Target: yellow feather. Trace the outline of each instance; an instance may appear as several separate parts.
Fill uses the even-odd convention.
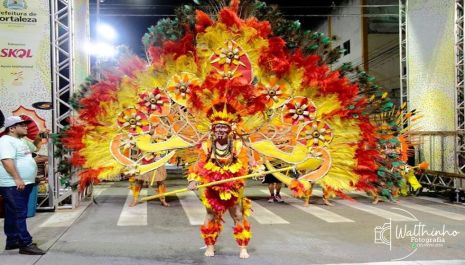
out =
[[[340,102],[337,97],[336,95],[328,95],[323,98],[324,97],[316,97],[312,98],[312,100],[317,108],[317,118],[320,119],[324,114],[328,114],[340,108]]]

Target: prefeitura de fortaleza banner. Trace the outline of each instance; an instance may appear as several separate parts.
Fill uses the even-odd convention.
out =
[[[52,116],[51,104],[52,98],[50,47],[50,8],[48,0],[0,0],[0,109],[5,117],[12,115],[26,115],[34,120],[39,130],[51,128]]]

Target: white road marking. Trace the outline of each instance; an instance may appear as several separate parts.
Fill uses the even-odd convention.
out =
[[[286,203],[314,216],[329,223],[337,223],[354,222],[354,221],[350,219],[332,212],[330,211],[314,205],[309,205],[308,207],[304,207],[303,205],[303,201],[297,199],[290,196],[285,193],[281,192],[281,194],[285,200]],[[261,190],[263,193],[268,194],[268,190]]]
[[[131,190],[127,197],[127,198],[118,220],[117,226],[147,226],[147,202],[140,203],[133,207],[129,207],[129,205],[133,199]],[[140,193],[140,197],[147,196],[147,190],[143,189]]]
[[[81,202],[79,207],[75,209],[71,209],[59,210],[49,217],[46,221],[42,223],[39,227],[67,227],[71,225],[83,212],[91,202],[90,201]]]
[[[366,205],[358,202],[355,202],[343,200],[338,200],[337,204],[338,203],[357,209],[368,213],[374,215],[387,219],[390,219],[394,221],[415,221],[415,219],[399,214],[392,212],[373,206]]]
[[[338,200],[337,203],[341,204],[372,214],[386,219],[390,219],[394,221],[415,221],[414,218],[409,217],[399,214],[382,209],[375,206],[368,205],[354,201],[340,200]],[[317,195],[322,196],[323,192],[319,190],[315,190],[314,189],[313,194]]]
[[[206,214],[206,212],[205,208],[198,197],[197,197],[196,193],[192,191],[189,191],[182,194],[177,194],[183,209],[185,213],[188,218],[191,225],[202,225],[204,222]]]
[[[465,215],[452,212],[446,211],[436,208],[425,206],[424,205],[409,203],[411,202],[401,201],[400,206],[406,207],[412,209],[434,215],[439,216],[445,218],[462,221],[465,220]]]
[[[256,202],[252,202],[252,212],[251,217],[255,219],[258,223],[263,224],[289,224],[289,222],[257,203]]]
[[[465,264],[465,260],[426,260],[420,261],[422,260],[418,261],[394,261],[380,262],[358,263],[340,263],[324,264],[327,265],[352,265],[356,264],[361,265],[461,265]]]

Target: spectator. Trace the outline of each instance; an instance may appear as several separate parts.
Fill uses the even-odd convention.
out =
[[[270,203],[277,202],[282,203],[285,201],[281,198],[280,194],[281,186],[282,186],[282,182],[280,181],[275,177],[271,174],[266,174],[263,183],[267,183],[270,194],[268,201]]]
[[[46,253],[32,242],[32,238],[27,229],[27,225],[26,221],[29,196],[35,181],[37,170],[37,166],[27,145],[20,139],[27,135],[27,125],[30,121],[24,120],[18,116],[12,116],[5,119],[5,135],[0,138],[0,194],[4,197],[5,213],[4,231],[6,236],[6,250],[19,249],[19,254],[38,255],[42,255]]]

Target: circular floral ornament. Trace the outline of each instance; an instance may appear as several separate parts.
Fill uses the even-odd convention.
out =
[[[139,173],[138,165],[134,163],[135,164],[130,165],[125,167],[123,171],[123,175],[130,177],[134,176],[139,175],[140,171]]]
[[[224,70],[217,69],[217,73],[220,78],[226,80],[230,80],[241,76],[242,74],[236,70],[238,69],[236,68],[230,69],[229,65],[225,65],[223,69]]]
[[[213,67],[217,70],[217,73],[225,79],[230,79],[241,76],[245,78],[250,81],[252,81],[252,70],[251,63],[247,55],[239,45],[233,40],[229,40],[224,43],[223,47],[218,48],[212,55],[210,58],[210,62]]]
[[[121,142],[121,148],[124,150],[130,150],[136,147],[136,139],[133,134],[128,134],[127,137],[121,139],[120,144]]]
[[[118,125],[124,130],[126,130],[130,133],[135,134],[137,134],[150,131],[150,126],[146,116],[143,112],[139,111],[134,108],[129,108],[121,112],[117,119],[117,120]]]
[[[299,139],[305,144],[310,147],[315,147],[320,146],[318,147],[328,146],[330,142],[331,142],[333,138],[333,134],[331,129],[329,125],[325,122],[318,120],[314,120],[316,121],[309,122],[303,126],[298,135]]]
[[[157,115],[164,116],[168,115],[170,110],[170,100],[167,94],[163,92],[158,88],[154,88],[151,92],[145,93],[139,95],[140,99],[139,103],[138,103],[145,112],[150,115],[153,114]]]
[[[285,80],[281,80],[277,77],[273,75],[268,79],[262,79],[258,86],[260,88],[261,92],[266,98],[266,103],[268,107],[274,109],[282,106],[289,98],[291,89],[289,84]]]
[[[313,121],[316,115],[316,108],[313,102],[311,102],[308,98],[299,96],[293,98],[284,105],[282,114],[283,122],[287,123],[296,124],[302,122],[306,122]]]
[[[167,91],[171,99],[172,99],[177,103],[183,106],[186,106],[188,97],[192,90],[192,86],[200,86],[200,81],[195,74],[185,72],[178,75],[174,75],[168,83],[167,87]]]

